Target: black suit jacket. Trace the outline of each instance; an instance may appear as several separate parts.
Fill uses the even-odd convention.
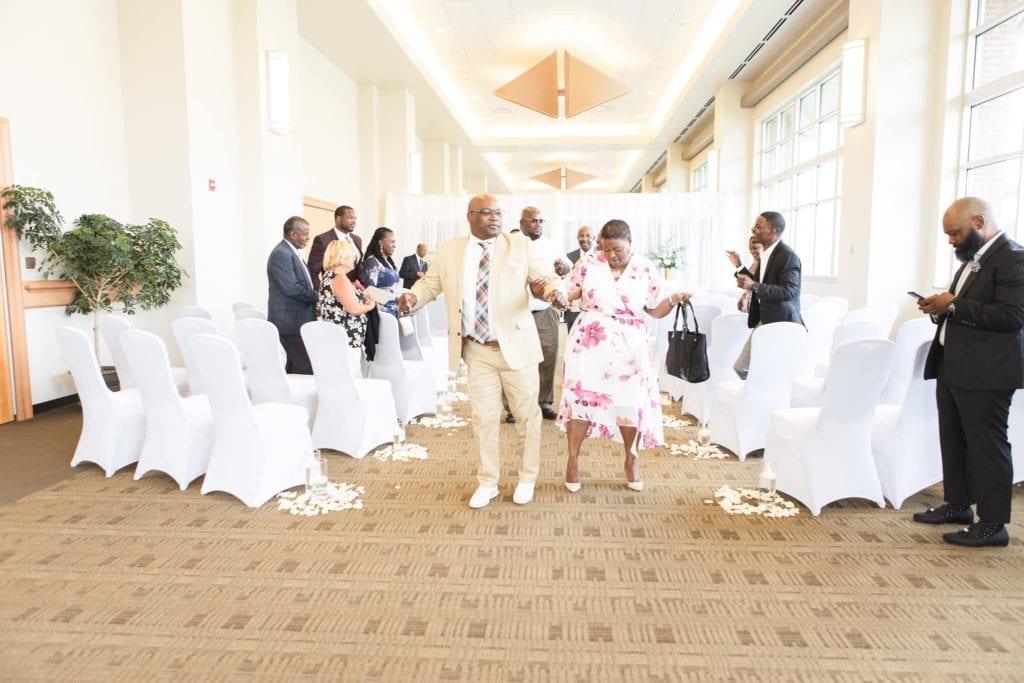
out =
[[[313,282],[319,285],[319,278],[323,268],[324,254],[329,243],[337,239],[337,235],[333,227],[315,237],[310,249],[307,262],[309,272]],[[351,237],[359,253],[359,257],[353,269],[349,274],[349,279],[354,280],[357,267],[363,256],[362,242],[360,237],[352,232]]]
[[[574,265],[578,261],[581,255],[581,249],[576,249],[566,254],[570,260]]]
[[[413,254],[404,258],[399,270],[399,275],[403,280],[403,285],[406,289],[410,289],[420,278],[417,277],[417,272],[427,272],[427,262],[417,263],[417,254]]]
[[[799,303],[801,287],[801,262],[795,252],[780,240],[776,245],[767,263],[759,267],[757,275],[752,274],[745,266],[738,271],[760,282],[757,291],[751,298],[748,316],[748,327],[753,328],[759,323],[794,322],[803,324]]]
[[[281,335],[298,335],[302,325],[315,319],[315,303],[318,295],[311,286],[301,259],[286,241],[282,240],[272,251],[268,260],[267,271],[269,291],[268,310],[268,321],[274,324]]]
[[[1024,248],[1001,234],[978,261],[979,271],[969,273],[963,286],[954,300],[955,312],[951,318],[944,315],[936,317],[938,325],[925,365],[925,379],[938,378],[941,366],[942,379],[953,387],[969,390],[1011,391],[1024,387]],[[943,320],[946,324],[945,346],[938,344],[939,333]],[[951,293],[959,276],[959,270],[950,289]],[[970,261],[960,269],[970,267]]]

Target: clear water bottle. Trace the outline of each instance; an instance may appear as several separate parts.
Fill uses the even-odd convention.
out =
[[[764,503],[770,503],[774,501],[776,493],[776,475],[771,469],[769,464],[765,461],[764,467],[759,477],[759,482],[758,486],[760,502]]]
[[[393,434],[393,450],[396,454],[403,448],[406,437],[405,428],[403,423],[400,419]]]
[[[447,372],[447,383],[446,387],[449,395],[449,400],[451,400],[451,395],[457,391],[457,380],[456,373],[452,372]]]
[[[710,448],[710,431],[708,423],[704,422],[701,422],[698,427],[697,436],[697,440],[698,454],[703,454]]]
[[[452,406],[451,401],[446,397],[441,406],[441,412],[440,417],[442,424],[447,425],[451,423],[453,415]]]
[[[468,379],[468,366],[464,359],[460,359],[459,363],[458,378],[458,383],[465,383]]]

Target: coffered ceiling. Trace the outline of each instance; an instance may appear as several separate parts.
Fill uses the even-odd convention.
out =
[[[410,88],[417,100],[418,135],[425,140],[444,139],[467,147],[466,167],[495,175],[509,191],[530,191],[548,187],[529,178],[564,166],[596,177],[576,187],[577,191],[628,191],[714,94],[720,84],[730,79],[752,83],[828,10],[845,3],[834,0],[500,0],[299,0],[300,29],[306,39],[357,81]],[[495,96],[494,91],[556,51],[570,54],[625,85],[629,93],[572,118],[555,120]]]

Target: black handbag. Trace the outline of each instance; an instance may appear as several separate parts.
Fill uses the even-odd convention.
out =
[[[666,367],[669,374],[692,383],[706,382],[710,375],[708,363],[706,336],[699,331],[699,326],[692,305],[688,300],[677,304],[673,327],[668,333],[668,348],[666,358]],[[681,312],[683,317],[683,329],[677,329]],[[688,318],[693,320],[693,331],[689,329]]]

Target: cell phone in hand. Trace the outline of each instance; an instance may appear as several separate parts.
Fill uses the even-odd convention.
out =
[[[924,296],[916,292],[911,290],[906,293],[913,297],[919,301],[924,298],[926,298]]]

